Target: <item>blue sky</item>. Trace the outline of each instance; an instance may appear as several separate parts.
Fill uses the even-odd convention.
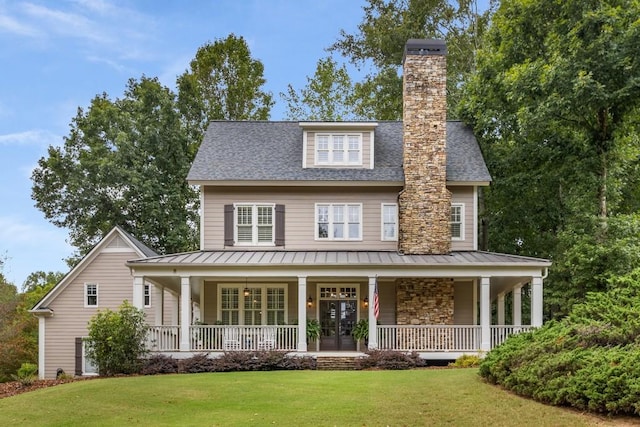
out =
[[[2,67],[0,83],[0,257],[7,258],[2,272],[11,283],[21,286],[28,274],[35,271],[68,271],[63,259],[72,254],[73,248],[66,243],[68,232],[49,223],[31,200],[31,172],[49,145],[60,145],[79,106],[85,108],[95,95],[105,92],[113,99],[122,96],[127,80],[145,75],[158,77],[166,85],[174,89],[176,76],[184,72],[199,46],[232,33],[247,39],[253,57],[262,61],[265,67],[266,89],[272,92],[276,100],[271,119],[284,119],[284,108],[279,93],[285,91],[288,83],[299,89],[306,83],[306,76],[314,74],[317,60],[327,55],[324,49],[338,38],[340,29],[353,33],[362,17],[363,0],[151,0],[129,1],[104,0],[10,1],[0,0],[0,63]]]

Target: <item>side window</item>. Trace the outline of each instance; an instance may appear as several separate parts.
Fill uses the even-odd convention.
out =
[[[150,285],[146,285],[148,284],[144,285],[144,307],[150,307],[151,305],[151,290]]]
[[[381,219],[382,222],[381,227],[381,239],[384,241],[397,241],[398,237],[398,208],[397,204],[382,204]]]
[[[316,204],[315,233],[316,240],[362,240],[362,204]]]
[[[85,307],[98,307],[98,283],[85,283],[84,288],[85,291],[84,302]]]
[[[464,204],[451,204],[451,215],[450,220],[451,234],[452,240],[464,240]]]

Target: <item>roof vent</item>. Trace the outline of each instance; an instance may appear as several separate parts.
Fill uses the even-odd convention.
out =
[[[409,55],[447,55],[447,49],[446,44],[444,40],[430,39],[409,39],[405,45],[405,49],[404,56]]]

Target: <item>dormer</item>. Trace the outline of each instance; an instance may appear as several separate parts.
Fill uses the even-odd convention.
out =
[[[302,168],[367,169],[374,169],[374,142],[375,128],[379,125],[375,122],[299,122],[300,126],[303,130],[303,151]]]

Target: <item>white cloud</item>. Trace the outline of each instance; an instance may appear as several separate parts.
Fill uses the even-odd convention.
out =
[[[29,130],[29,131],[0,135],[0,146],[5,145],[27,145],[45,147],[51,145],[59,145],[62,139],[60,136],[45,130]]]
[[[0,216],[0,241],[9,243],[12,246],[17,246],[35,244],[40,244],[44,242],[55,240],[56,244],[64,243],[64,246],[68,246],[64,241],[64,237],[61,238],[61,230],[36,225],[26,222],[22,219],[11,216]]]
[[[13,34],[21,36],[32,37],[38,37],[43,35],[38,29],[31,25],[20,22],[16,19],[10,16],[0,14],[0,32],[4,32]]]

